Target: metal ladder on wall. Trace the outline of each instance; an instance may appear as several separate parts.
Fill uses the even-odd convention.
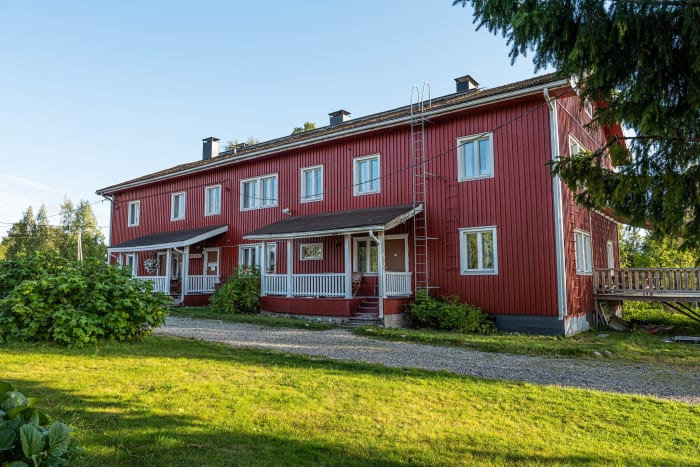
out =
[[[431,104],[430,89],[429,83],[425,81],[421,90],[414,84],[411,92],[410,115],[412,190],[413,211],[421,210],[415,214],[413,226],[414,252],[414,262],[415,296],[419,301],[429,295],[429,272],[427,207],[425,137],[425,103],[424,96],[427,88],[428,108]]]

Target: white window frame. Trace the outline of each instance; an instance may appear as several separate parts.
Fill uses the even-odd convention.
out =
[[[593,105],[589,99],[584,100],[584,110],[586,114],[589,118],[593,119],[594,115],[594,110]]]
[[[203,251],[203,275],[210,276],[220,276],[220,248],[204,248]],[[209,274],[209,265],[213,264],[216,270],[215,274]],[[216,262],[210,261],[208,256],[212,253],[216,253]]]
[[[253,266],[259,269],[261,268],[262,248],[262,243],[252,243],[250,244],[243,244],[239,245],[239,258],[238,263],[239,267]],[[276,274],[277,270],[277,252],[276,243],[267,243],[267,251],[268,257],[266,258],[267,274]],[[244,260],[246,256],[243,252],[247,250],[254,252],[254,264],[247,264]],[[275,260],[271,262],[271,258]]]
[[[353,190],[354,196],[358,196],[379,193],[381,192],[381,157],[379,153],[370,155],[359,157],[353,159]],[[371,161],[375,159],[377,162],[377,174],[375,178],[365,178],[367,177],[371,177],[371,169],[362,170],[362,162]],[[372,182],[376,182],[376,188],[371,187]],[[371,167],[371,162],[370,163],[367,167]],[[370,185],[365,189],[365,185]]]
[[[569,135],[569,155],[571,156],[579,154],[579,153],[587,151],[587,150],[584,145],[581,144],[573,135]]]
[[[183,220],[185,219],[186,201],[186,192],[182,191],[182,192],[171,193],[171,221]],[[182,201],[178,203],[178,211],[181,210],[181,212],[178,212],[179,216],[177,217],[175,216],[176,212],[176,201],[180,196]]]
[[[489,178],[495,177],[495,164],[493,140],[493,133],[490,132],[456,138],[457,150],[458,182]],[[466,174],[465,153],[465,145],[472,144],[474,148],[474,159],[475,175],[469,176]],[[480,141],[488,141],[488,161],[490,165],[490,172],[482,174],[480,164]]]
[[[128,211],[127,215],[128,219],[128,227],[140,226],[140,200],[135,200],[137,201],[132,201],[128,203]]]
[[[323,260],[323,243],[303,243],[299,245],[300,250],[300,260],[306,261],[309,260]]]
[[[301,169],[301,178],[300,182],[301,200],[302,203],[319,201],[323,200],[324,170],[323,165],[317,165],[315,166],[305,167]],[[316,182],[316,177],[313,177],[311,186],[307,186],[306,175],[309,172],[315,172],[320,170],[320,184]]]
[[[460,267],[461,275],[498,275],[498,251],[497,226],[482,226],[484,227],[459,228],[460,262]],[[493,268],[485,268],[483,264],[484,260],[483,253],[483,233],[491,233],[493,240]],[[477,261],[478,265],[477,269],[470,269],[468,266],[469,259],[467,253],[467,246],[468,248],[467,237],[470,234],[477,234]]]
[[[205,216],[212,216],[221,214],[222,190],[221,184],[206,186],[204,190],[205,199],[205,203],[204,212]],[[215,191],[213,190],[217,190],[218,195],[217,196],[216,205],[212,207],[210,200],[210,192]]]
[[[125,255],[124,268],[128,270],[129,266],[131,270],[130,272],[133,277],[137,276],[138,272],[138,253],[130,253]]]
[[[378,271],[371,271],[371,246],[373,245],[377,246],[376,242],[371,237],[368,236],[364,237],[353,237],[353,247],[352,254],[353,272],[360,272],[364,275],[370,276],[377,275]],[[405,270],[409,272],[409,260],[408,262],[409,247],[407,242],[408,238],[408,234],[396,234],[392,235],[384,235],[384,244],[388,240],[396,240],[400,239],[404,241],[405,256],[404,257]],[[364,270],[360,267],[359,260],[359,243],[366,243],[368,253],[365,260]],[[377,252],[377,261],[381,260],[378,255],[378,249]]]
[[[245,179],[240,180],[240,211],[246,211],[275,207],[278,205],[278,195],[279,191],[278,174],[275,173],[262,176]],[[249,183],[253,184],[255,190],[251,206],[245,206],[246,202],[245,191],[244,186]],[[265,182],[269,180],[274,180],[274,193],[271,193],[269,198],[264,192]]]
[[[576,272],[579,275],[592,275],[592,248],[591,233],[576,229],[574,230],[575,250]]]

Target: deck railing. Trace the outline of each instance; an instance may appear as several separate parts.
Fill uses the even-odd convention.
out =
[[[593,274],[593,281],[594,293],[598,295],[609,295],[613,294],[624,295],[658,296],[667,295],[693,295],[700,294],[700,268],[617,268],[613,269],[596,269]]]
[[[188,275],[188,284],[187,293],[212,293],[215,289],[215,284],[219,282],[220,278],[218,275]]]
[[[153,285],[153,292],[166,292],[166,276],[137,276],[138,279],[151,282]]]
[[[322,274],[293,274],[291,295],[305,297],[346,297],[345,285],[345,273],[324,273]],[[386,272],[385,277],[385,293],[387,297],[398,296],[407,296],[411,294],[411,273],[400,273]],[[261,287],[263,295],[288,295],[288,276],[284,274],[265,274],[262,279]]]

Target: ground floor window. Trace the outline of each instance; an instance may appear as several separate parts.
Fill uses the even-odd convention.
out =
[[[219,276],[219,249],[206,249],[203,251],[204,267],[204,275]]]
[[[354,266],[353,270],[357,272],[370,273],[378,273],[378,244],[369,238],[359,238],[354,240],[355,245],[354,252]]]
[[[460,228],[460,249],[461,271],[462,275],[479,274],[497,274],[497,244],[496,227]]]
[[[574,233],[575,239],[576,270],[577,274],[583,274],[585,275],[592,274],[592,258],[591,237],[590,233],[577,230]]]
[[[124,266],[127,270],[131,272],[132,276],[136,276],[138,272],[138,258],[136,253],[132,253],[134,254],[129,254],[125,255],[125,261]]]
[[[239,248],[239,266],[243,268],[253,268],[260,269],[262,265],[262,243],[256,244],[241,245]],[[276,243],[269,243],[266,248],[267,252],[266,261],[266,273],[271,274],[275,274],[277,271]]]

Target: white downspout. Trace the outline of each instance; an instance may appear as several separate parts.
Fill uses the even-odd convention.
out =
[[[563,201],[562,182],[558,174],[552,177],[553,195],[554,220],[555,236],[555,258],[557,282],[557,289],[558,317],[561,321],[567,314],[566,270],[564,238]],[[558,119],[556,97],[550,97],[547,87],[544,90],[544,96],[549,108],[550,120],[550,132],[551,160],[556,161],[560,158],[559,140]]]
[[[375,236],[373,230],[370,230],[369,233],[370,238],[377,243],[378,247],[378,253],[377,251],[378,261],[378,293],[379,297],[378,304],[378,318],[383,321],[384,303],[384,258],[383,235],[381,239]]]
[[[352,299],[352,270],[351,247],[351,238],[350,234],[344,234],[344,266],[345,276],[344,280],[345,294],[345,299]]]
[[[259,272],[260,274],[260,296],[262,297],[267,295],[266,282],[267,258],[267,241],[263,240],[261,250],[262,250],[261,255],[262,256],[260,260],[261,268]]]
[[[166,269],[165,273],[166,277],[165,282],[165,291],[166,295],[170,295],[171,291],[172,264],[172,249],[168,248],[166,251]]]
[[[289,298],[293,297],[293,243],[293,239],[288,239],[286,243],[287,256],[286,260],[287,266],[287,297]]]

